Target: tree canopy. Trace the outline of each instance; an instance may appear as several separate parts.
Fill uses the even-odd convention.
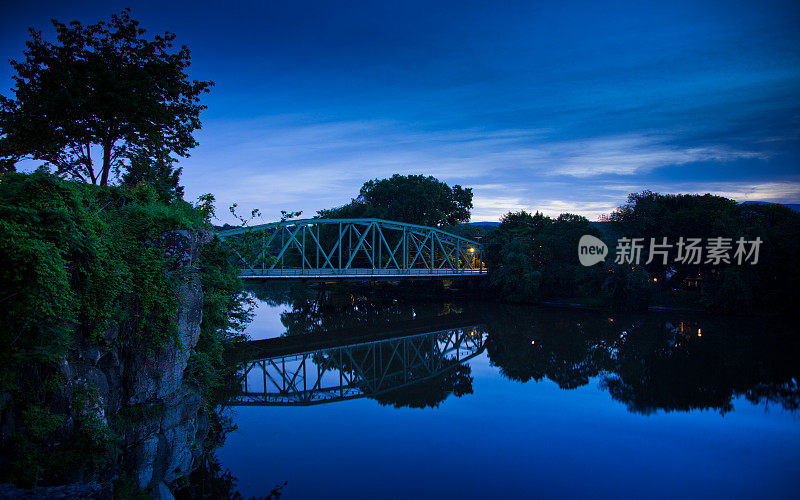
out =
[[[135,149],[141,156],[146,144],[160,144],[158,149],[184,157],[198,144],[192,133],[201,126],[199,114],[206,107],[200,104],[200,95],[209,91],[214,82],[191,80],[186,72],[190,64],[190,51],[185,45],[173,51],[175,34],[168,32],[148,39],[137,21],[131,18],[129,9],[125,9],[110,20],[84,26],[78,20],[65,24],[52,19],[56,32],[56,44],[44,39],[41,31],[31,29],[23,60],[10,62],[14,71],[14,97],[0,96],[0,170],[14,170],[16,163],[23,159],[44,161],[60,175],[106,186],[113,177],[128,168]]]
[[[690,194],[666,195],[646,191],[629,195],[627,203],[607,217],[616,232],[627,237],[644,238],[644,243],[649,246],[650,238],[660,241],[666,237],[671,244],[666,266],[661,259],[655,259],[645,267],[651,275],[657,276],[660,286],[666,289],[677,288],[686,277],[702,277],[702,302],[713,310],[740,313],[768,310],[793,311],[798,299],[797,281],[800,277],[800,268],[796,256],[800,249],[800,214],[786,206],[766,203],[738,204],[734,200],[718,196]],[[678,261],[675,242],[680,238],[701,238],[704,243],[710,238],[729,237],[733,243],[739,237],[751,240],[757,237],[762,241],[758,263],[754,265],[737,265],[735,261],[715,263],[705,259],[696,263]]]
[[[473,195],[471,188],[464,188],[459,185],[450,186],[432,176],[414,175],[403,176],[395,173],[390,179],[376,179],[368,181],[363,185],[358,196],[348,204],[341,207],[320,211],[319,215],[324,218],[380,218],[435,227],[443,227],[469,221]]]
[[[597,292],[603,278],[601,269],[580,267],[576,258],[576,251],[580,237],[585,234],[601,236],[600,231],[591,225],[585,217],[571,214],[562,214],[554,220],[538,212],[532,214],[522,210],[504,215],[498,228],[486,238],[486,259],[490,272],[490,285],[498,294],[511,301],[535,301],[541,298],[564,297],[573,296],[583,292]]]

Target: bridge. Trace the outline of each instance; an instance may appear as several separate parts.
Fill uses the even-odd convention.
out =
[[[247,343],[244,353],[256,353],[272,349],[275,353],[266,357],[241,361],[236,364],[239,392],[229,397],[228,404],[232,406],[306,406],[369,397],[376,397],[401,388],[408,387],[445,375],[466,361],[480,354],[485,348],[486,335],[481,324],[466,325],[462,326],[375,340],[346,340],[327,347],[302,348],[302,342],[293,348],[286,345],[304,340],[296,338],[281,338]]]
[[[379,219],[303,219],[218,231],[218,235],[235,254],[242,278],[277,279],[441,279],[485,276],[486,270],[483,260],[483,246],[479,243],[437,228]]]

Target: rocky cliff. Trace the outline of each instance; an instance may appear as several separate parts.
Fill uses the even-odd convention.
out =
[[[92,497],[111,497],[113,480],[122,476],[132,477],[136,487],[151,491],[155,498],[171,498],[168,487],[181,477],[191,472],[194,459],[200,454],[209,429],[209,418],[198,389],[183,379],[192,350],[197,343],[202,319],[203,293],[197,268],[201,249],[214,235],[208,230],[176,230],[164,234],[161,241],[173,263],[169,270],[181,278],[177,289],[184,303],[176,316],[177,335],[159,349],[144,348],[134,342],[120,342],[135,325],[121,324],[109,329],[99,341],[80,340],[74,343],[58,368],[66,382],[60,389],[57,400],[67,418],[60,431],[62,435],[69,435],[77,420],[89,413],[91,418],[108,425],[121,447],[118,460],[96,474],[77,473],[67,479],[77,481],[73,486],[31,491],[18,490],[7,484],[2,492],[3,497],[38,498],[43,494],[48,498],[67,498],[82,488]],[[6,438],[12,436],[16,430],[12,401],[3,401],[2,432]],[[89,404],[78,409],[74,403],[77,392],[88,394]]]
[[[209,419],[197,389],[184,383],[184,374],[192,349],[197,344],[202,319],[203,297],[199,274],[195,271],[201,247],[213,237],[210,231],[182,231],[169,232],[163,237],[168,254],[174,258],[174,271],[182,271],[182,281],[178,291],[185,301],[177,316],[178,336],[156,352],[135,352],[129,353],[120,377],[112,382],[126,388],[120,408],[133,406],[156,411],[141,411],[139,421],[133,421],[124,436],[124,468],[134,473],[138,487],[150,489],[157,493],[164,492],[163,484],[170,484],[190,472],[194,460],[200,453],[209,428]]]

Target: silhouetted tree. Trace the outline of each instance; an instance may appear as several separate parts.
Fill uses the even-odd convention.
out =
[[[601,233],[584,217],[571,214],[563,214],[554,220],[538,212],[534,214],[521,211],[507,214],[501,218],[501,225],[486,238],[486,260],[490,274],[489,284],[500,297],[512,301],[536,301],[542,298],[597,294],[604,279],[604,266],[597,266],[587,268],[579,265],[577,257],[578,242],[581,236],[587,234],[600,237]]]
[[[164,149],[184,158],[197,143],[191,133],[200,127],[199,113],[206,107],[199,103],[199,96],[209,90],[214,83],[189,79],[186,71],[190,64],[190,53],[186,45],[172,52],[175,35],[168,32],[148,40],[138,22],[131,18],[129,8],[112,16],[110,22],[103,21],[85,26],[76,20],[66,24],[53,20],[57,43],[46,42],[41,32],[31,29],[22,61],[10,61],[15,73],[14,98],[0,95],[0,156],[3,170],[13,169],[14,163],[25,158],[44,161],[59,174],[106,186],[110,178],[127,167],[126,161],[136,148],[152,141],[162,144]]]
[[[441,227],[469,221],[472,204],[472,188],[464,188],[459,185],[450,186],[432,176],[414,175],[403,176],[396,174],[389,179],[371,180],[363,185],[358,196],[350,203],[341,207],[320,211],[319,216],[323,218],[380,218],[435,227]]]
[[[184,188],[178,184],[182,168],[173,168],[174,159],[170,155],[169,151],[160,144],[151,144],[134,148],[130,157],[130,164],[127,169],[122,175],[121,180],[122,184],[131,187],[143,182],[153,186],[161,201],[168,203],[183,198]]]
[[[642,264],[663,290],[668,291],[680,287],[685,278],[702,278],[701,296],[695,301],[714,310],[741,314],[767,310],[794,311],[794,306],[800,299],[800,291],[796,285],[800,277],[800,262],[796,257],[800,251],[800,213],[782,205],[762,203],[737,204],[734,200],[714,195],[666,195],[646,191],[629,195],[627,203],[606,217],[618,234],[631,238],[645,238]],[[704,254],[699,263],[679,261],[677,241],[681,238],[701,238],[701,246],[705,246],[709,238],[731,238],[730,262],[708,262]],[[736,263],[733,258],[738,237],[750,241],[761,238],[758,264]],[[660,256],[647,264],[647,251],[651,237],[659,244],[666,238],[670,246],[666,266]]]

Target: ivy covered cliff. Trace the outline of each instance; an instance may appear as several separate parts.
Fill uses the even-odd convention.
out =
[[[212,209],[209,203],[194,205],[179,199],[166,203],[150,185],[143,182],[132,188],[104,187],[66,181],[43,170],[30,174],[6,173],[0,176],[0,387],[0,483],[8,482],[24,488],[72,483],[95,484],[105,497],[115,491],[160,490],[190,472],[216,416],[210,408],[213,392],[221,389],[226,376],[221,357],[226,344],[236,340],[248,318],[248,303],[225,250],[213,234],[209,221]]]

